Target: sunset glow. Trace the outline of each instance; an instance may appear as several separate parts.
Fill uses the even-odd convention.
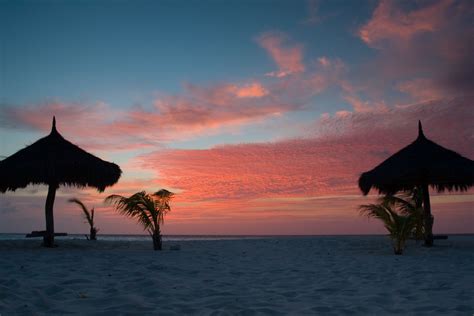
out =
[[[157,2],[140,0],[138,5],[131,1],[77,3],[52,1],[26,3],[9,1],[0,3],[0,34],[2,49],[0,64],[0,160],[50,133],[53,114],[57,120],[57,128],[65,138],[97,156],[119,164],[124,174],[117,184],[102,193],[89,189],[61,187],[56,198],[55,217],[57,230],[79,233],[87,229],[79,212],[66,200],[75,196],[97,210],[96,222],[102,233],[144,233],[136,223],[119,215],[102,202],[108,194],[129,195],[142,190],[152,192],[165,188],[176,193],[170,212],[163,227],[164,234],[384,234],[382,225],[359,215],[356,206],[373,200],[377,192],[364,198],[357,185],[360,174],[370,169],[416,139],[418,119],[422,121],[427,138],[474,160],[474,84],[472,2],[462,0],[410,1],[320,1],[314,6],[305,1],[249,2],[245,1]],[[45,186],[30,186],[25,189],[0,195],[0,232],[28,232],[44,226]],[[436,232],[474,233],[474,191],[431,193]]]

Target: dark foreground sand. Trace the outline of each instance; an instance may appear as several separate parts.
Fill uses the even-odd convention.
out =
[[[428,249],[410,242],[404,256],[392,255],[388,239],[381,237],[325,237],[169,242],[164,247],[179,244],[182,250],[153,252],[151,242],[134,242],[70,240],[59,241],[60,247],[53,249],[40,248],[38,240],[0,241],[0,315],[139,315],[196,314],[235,315],[279,314],[334,315],[342,314],[375,315],[474,315],[474,236],[450,236],[449,240],[439,241],[436,247]]]

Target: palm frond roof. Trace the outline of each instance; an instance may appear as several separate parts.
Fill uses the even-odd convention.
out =
[[[119,180],[122,172],[119,166],[113,163],[105,161],[85,151],[67,140],[57,131],[55,118],[53,118],[53,123],[51,131],[49,135],[22,149],[10,156],[0,161],[0,192],[5,192],[8,190],[14,191],[19,188],[23,188],[30,184],[52,184],[82,187],[93,187],[102,192],[106,187],[111,186]]]
[[[446,190],[451,191],[455,190],[463,192],[474,185],[474,161],[462,156],[454,151],[445,148],[426,138],[423,132],[421,122],[419,122],[419,133],[416,140],[393,155],[371,170],[363,173],[359,179],[359,187],[366,196],[372,188],[378,189],[379,193],[390,194],[411,189],[417,185],[430,185],[440,192]]]

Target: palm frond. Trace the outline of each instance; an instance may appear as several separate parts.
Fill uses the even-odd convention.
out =
[[[154,245],[155,249],[161,249],[161,236],[160,225],[164,223],[164,215],[171,210],[169,202],[174,194],[171,192],[163,189],[150,195],[143,191],[138,192],[129,197],[125,197],[120,195],[110,195],[104,200],[108,204],[112,204],[118,212],[124,215],[137,220],[152,237],[154,241]]]
[[[370,218],[376,218],[380,220],[384,223],[390,222],[391,220],[390,214],[387,210],[387,207],[383,204],[367,204],[359,206],[359,210],[361,214],[365,215]]]
[[[362,214],[366,215],[371,218],[375,218],[381,220],[388,231],[391,237],[395,239],[407,239],[412,230],[413,230],[414,220],[412,216],[399,214],[387,203],[383,203],[381,204],[370,204],[362,205],[358,208]]]
[[[74,203],[80,206],[84,214],[87,221],[91,227],[94,225],[93,220],[94,213],[94,209],[92,209],[92,212],[89,212],[89,211],[85,205],[79,199],[73,198],[68,200],[69,202]]]
[[[158,215],[153,200],[145,191],[141,191],[136,193],[129,197],[125,197],[120,195],[112,195],[108,196],[105,200],[106,203],[113,204],[118,212],[129,217],[134,218],[143,226],[145,230],[153,230],[155,225],[154,224]]]
[[[411,190],[401,193],[397,195],[387,195],[382,198],[384,204],[390,207],[397,209],[401,214],[406,216],[410,216],[413,223],[413,234],[416,239],[422,239],[424,234],[424,228],[423,215],[424,211],[422,205],[422,191],[415,187]]]
[[[153,194],[155,198],[155,208],[159,210],[158,217],[158,221],[160,224],[164,224],[164,215],[166,215],[170,210],[171,212],[170,202],[173,197],[174,197],[174,193],[169,191],[165,189],[161,189]]]

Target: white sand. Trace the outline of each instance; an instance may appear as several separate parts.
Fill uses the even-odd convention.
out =
[[[0,315],[45,315],[68,314],[98,315],[237,314],[290,314],[329,315],[338,314],[383,315],[387,314],[438,315],[474,315],[474,236],[450,236],[449,240],[438,241],[436,247],[428,249],[410,242],[404,256],[393,256],[386,237],[331,237],[169,242],[164,247],[179,243],[182,250],[155,252],[151,249],[151,242],[131,242],[71,240],[59,241],[60,247],[55,249],[40,249],[38,240],[0,241]]]

